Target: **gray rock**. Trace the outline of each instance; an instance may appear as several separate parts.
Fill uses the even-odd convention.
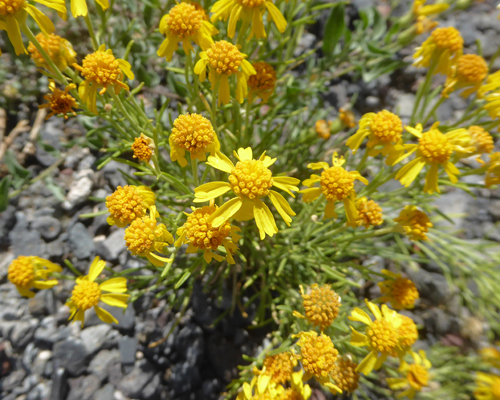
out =
[[[54,294],[52,290],[40,290],[33,298],[29,300],[28,307],[30,314],[34,316],[40,317],[53,314],[57,311],[57,307],[56,300]]]
[[[65,201],[63,202],[62,207],[66,210],[72,210],[75,206],[85,202],[88,198],[92,191],[93,184],[94,172],[88,168],[77,173],[74,180],[71,185]]]
[[[87,350],[87,354],[91,355],[96,353],[104,347],[106,346],[106,339],[108,334],[112,329],[110,325],[106,324],[98,325],[86,328],[81,332],[80,336],[83,343]]]
[[[39,231],[43,239],[47,241],[51,241],[57,238],[61,231],[61,224],[58,219],[54,218],[50,216],[44,216],[36,218],[33,222],[31,227],[38,231]]]
[[[9,233],[16,224],[16,220],[15,207],[11,205],[8,205],[7,209],[3,212],[0,213],[0,247],[8,247],[10,244]]]
[[[143,392],[146,386],[153,382],[155,375],[155,369],[148,361],[143,359],[138,361],[133,370],[129,374],[125,375],[119,384],[118,389],[127,397],[140,399],[144,399]]]
[[[13,347],[17,349],[22,349],[31,342],[38,324],[38,320],[34,318],[27,320],[16,321],[15,325],[10,333],[9,338]]]
[[[86,227],[82,223],[78,222],[70,228],[68,236],[68,243],[70,250],[76,258],[80,260],[89,258],[95,250],[94,243]]]
[[[369,107],[374,108],[378,108],[380,105],[380,98],[379,98],[375,96],[367,96],[366,100],[366,105]]]
[[[118,257],[120,253],[126,250],[124,235],[125,229],[121,228],[111,233],[106,239],[102,241],[97,241],[96,246],[97,255],[98,255],[105,260],[110,262],[114,262],[118,261]]]
[[[482,229],[484,233],[484,237],[488,239],[500,242],[500,231],[499,227],[495,224],[491,222],[486,222],[482,224]]]
[[[77,378],[77,380],[73,380],[70,391],[68,395],[67,400],[93,400],[96,393],[100,386],[100,379],[93,375],[87,375],[89,376]]]
[[[137,338],[135,337],[124,336],[119,339],[119,351],[121,363],[126,366],[134,365],[136,356],[137,344]]]
[[[428,272],[421,268],[416,271],[410,268],[406,271],[410,278],[415,284],[420,294],[420,297],[430,300],[433,305],[445,304],[446,300],[450,293],[449,287],[445,277],[439,273]]]
[[[21,255],[28,256],[43,256],[45,251],[45,245],[43,241],[39,232],[34,230],[25,230],[21,231],[13,230],[10,235],[10,238],[15,256],[17,257]]]
[[[496,32],[492,29],[490,29],[485,32],[484,41],[482,41],[483,47],[483,57],[488,58],[492,56],[494,56],[493,55],[500,45],[500,38],[497,32]]]
[[[105,381],[108,377],[109,373],[108,368],[113,364],[119,363],[120,357],[120,352],[117,350],[101,350],[91,361],[88,368],[89,372],[98,377],[101,381]]]
[[[92,167],[96,159],[92,154],[89,154],[83,158],[80,162],[78,168],[79,171],[87,169],[92,169]]]
[[[243,360],[241,350],[230,340],[223,336],[221,332],[216,331],[209,337],[207,345],[207,358],[215,373],[221,378],[229,381],[235,377],[235,373],[238,365],[242,365]]]
[[[113,160],[104,166],[102,170],[106,179],[108,180],[110,188],[114,191],[118,186],[123,186],[127,184],[127,183],[120,171],[121,170],[127,173],[130,169],[130,167]]]
[[[47,151],[42,147],[41,146],[37,146],[35,156],[38,162],[44,167],[49,167],[57,161],[57,158],[51,153]]]
[[[0,282],[7,279],[8,273],[8,269],[12,261],[16,258],[14,254],[15,253],[9,252],[2,253],[2,258],[0,261]]]
[[[500,200],[495,200],[491,202],[488,207],[488,211],[492,217],[494,222],[500,221]]]
[[[50,397],[50,400],[66,400],[67,395],[68,391],[67,379],[67,371],[63,368],[55,368],[52,379],[52,385]]]
[[[53,347],[54,368],[65,368],[70,376],[79,376],[84,372],[86,368],[88,355],[87,350],[81,339],[70,337],[65,340],[57,343]]]
[[[40,132],[40,137],[43,142],[51,146],[56,149],[61,149],[62,140],[64,137],[64,132],[60,128],[60,121],[58,120],[51,119],[44,124]]]
[[[11,391],[15,388],[21,385],[22,381],[24,380],[27,375],[26,371],[23,369],[17,369],[8,375],[2,380],[1,385],[2,393],[10,392]]]
[[[50,315],[44,318],[41,322],[39,326],[36,330],[34,336],[35,342],[39,345],[52,347],[55,343],[60,342],[68,338],[71,334],[71,327],[66,325],[58,327],[57,324],[57,320],[55,316]]]
[[[415,101],[415,95],[409,93],[401,94],[397,100],[395,108],[396,112],[404,122],[409,121],[413,108]]]
[[[112,400],[113,398],[115,389],[113,385],[108,383],[103,387],[96,392],[95,392],[93,400]]]
[[[179,362],[170,367],[170,375],[168,379],[168,385],[171,389],[173,397],[182,397],[182,394],[190,392],[200,385],[201,381],[201,377],[199,369],[191,367],[188,362]]]
[[[25,369],[30,370],[32,365],[34,362],[39,352],[39,349],[35,346],[33,342],[30,342],[26,347],[22,355],[22,363],[25,368]]]
[[[57,258],[62,258],[64,254],[68,251],[68,247],[65,242],[60,238],[58,239],[50,242],[46,244],[46,253],[48,257],[52,259]]]
[[[51,385],[47,382],[39,382],[34,388],[29,391],[26,397],[26,400],[43,400],[47,399],[51,391]]]
[[[46,374],[47,365],[52,357],[52,351],[48,350],[41,350],[37,355],[33,363],[32,368],[32,372],[35,374],[42,376]]]

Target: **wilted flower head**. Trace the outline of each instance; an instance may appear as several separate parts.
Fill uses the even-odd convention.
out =
[[[148,209],[155,205],[155,196],[152,190],[146,186],[128,186],[120,187],[119,185],[112,195],[106,197],[106,206],[110,214],[106,221],[111,225],[116,225],[122,228],[128,225],[138,218],[141,218],[146,215]]]
[[[131,146],[133,153],[133,158],[137,158],[141,161],[148,163],[151,159],[151,158],[155,151],[155,147],[153,139],[141,133],[141,136],[134,138],[134,142]]]
[[[410,240],[416,241],[419,240],[427,240],[426,234],[433,225],[430,221],[429,217],[423,212],[417,209],[417,207],[413,205],[407,205],[400,213],[398,217],[393,220],[399,223],[403,228]]]
[[[363,226],[367,229],[371,226],[377,226],[383,224],[383,218],[382,209],[379,204],[372,200],[368,200],[366,197],[362,197],[355,200],[357,201],[355,202],[358,212],[358,219],[356,222],[356,226]]]
[[[62,268],[58,265],[53,263],[48,260],[34,256],[19,256],[10,263],[8,270],[8,280],[15,285],[19,293],[23,296],[31,298],[35,296],[35,293],[30,290],[33,289],[48,289],[58,284],[57,279],[49,279],[51,273],[55,272],[62,273]]]
[[[42,33],[36,35],[37,40],[60,71],[63,71],[66,67],[71,66],[76,62],[76,57],[77,53],[73,50],[72,44],[67,40],[53,33],[47,36]],[[43,67],[50,71],[51,69],[43,57],[38,51],[34,44],[30,42],[28,48],[30,55],[38,67]]]
[[[420,353],[410,352],[414,362],[411,365],[402,360],[399,370],[404,376],[400,378],[387,378],[387,383],[392,390],[398,390],[405,389],[402,393],[398,394],[398,398],[406,396],[410,399],[414,398],[417,392],[421,392],[422,388],[428,386],[429,376],[428,370],[431,368],[431,364],[426,357],[425,351],[421,350],[418,352]]]
[[[315,129],[318,136],[320,138],[325,140],[329,139],[331,135],[330,131],[330,127],[327,121],[322,119],[315,122]]]
[[[358,364],[354,362],[350,356],[340,356],[337,360],[331,373],[331,377],[334,383],[344,392],[353,393],[357,388],[360,375],[356,370]]]
[[[356,125],[356,119],[354,113],[350,110],[342,108],[340,108],[339,111],[339,117],[341,121],[343,126],[350,129],[355,127]]]
[[[300,286],[303,300],[303,305],[305,312],[305,316],[304,316],[296,311],[292,312],[295,317],[307,319],[313,326],[319,326],[320,330],[322,331],[329,327],[338,316],[341,303],[341,299],[334,290],[330,289],[330,285],[326,284],[320,287],[318,284],[312,284],[310,294],[305,293],[302,286]]]
[[[381,272],[391,278],[378,283],[383,295],[380,300],[385,303],[390,302],[393,308],[397,310],[414,308],[415,302],[419,297],[419,293],[415,285],[411,280],[404,278],[399,274],[394,273],[385,269],[384,268]]]
[[[254,97],[261,97],[265,104],[273,93],[276,85],[276,71],[272,66],[265,62],[260,61],[252,63],[252,64],[257,74],[251,75],[248,79],[249,95],[249,100],[251,104]]]
[[[461,55],[456,64],[452,66],[449,74],[445,83],[442,95],[447,98],[450,93],[456,90],[467,88],[469,88],[462,92],[461,96],[465,98],[469,96],[473,93],[479,90],[481,85],[487,76],[488,74],[488,65],[482,56],[471,54]]]
[[[49,102],[39,106],[39,109],[50,108],[50,113],[46,116],[46,120],[55,115],[63,114],[64,119],[68,119],[68,114],[70,113],[76,116],[76,112],[73,110],[79,107],[75,99],[68,91],[75,89],[77,85],[70,84],[66,87],[64,91],[61,90],[56,87],[54,82],[49,83],[49,90],[53,93],[44,95],[44,99]]]

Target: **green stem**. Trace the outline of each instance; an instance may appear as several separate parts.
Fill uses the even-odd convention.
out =
[[[242,137],[242,144],[246,144],[250,142],[250,138],[246,138],[249,132],[249,119],[251,111],[252,102],[250,97],[248,97],[247,100],[245,116],[245,122],[244,129]]]
[[[135,129],[140,132],[143,130],[140,126],[138,126],[136,122],[128,112],[122,102],[120,98],[117,94],[115,94],[114,90],[109,90],[108,92],[114,100],[120,110],[125,118],[130,122]]]
[[[191,159],[191,163],[192,169],[193,179],[195,188],[199,186],[198,175],[198,161],[195,157],[194,159]]]
[[[99,47],[99,46],[95,33],[89,14],[87,14],[84,18],[86,24],[91,38],[92,44],[94,51],[97,51]]]
[[[366,147],[365,152],[361,160],[359,165],[357,166],[356,170],[361,172],[365,165],[369,155],[368,152],[368,147],[367,149]]]
[[[437,65],[437,61],[434,56],[431,60],[424,83],[418,89],[413,110],[412,112],[412,116],[410,121],[410,125],[415,125],[415,119],[421,100],[428,92],[430,84],[431,84],[434,71]]]
[[[217,121],[216,117],[217,107],[217,94],[219,90],[220,85],[220,81],[219,79],[216,83],[214,88],[212,92],[211,111],[212,126],[213,126],[215,132],[218,133]]]
[[[441,97],[435,104],[428,114],[427,115],[421,122],[421,123],[424,127],[426,123],[444,101],[446,99],[443,97]]]
[[[185,74],[186,86],[188,90],[191,95],[191,99],[193,100],[197,97],[193,95],[191,88],[192,88],[189,82],[189,74],[191,67],[191,50],[186,53]],[[188,101],[188,109],[191,114],[193,111],[192,105],[192,101]]]

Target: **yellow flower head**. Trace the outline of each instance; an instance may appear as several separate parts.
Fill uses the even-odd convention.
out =
[[[410,280],[401,276],[401,274],[397,274],[384,269],[381,272],[391,278],[378,283],[382,293],[381,301],[387,303],[389,301],[393,308],[397,310],[414,308],[415,301],[419,298],[419,293],[414,283]]]
[[[253,150],[249,147],[245,149],[241,148],[233,154],[238,160],[235,166],[227,156],[218,151],[215,156],[209,158],[207,164],[229,174],[228,182],[210,182],[195,189],[195,202],[206,202],[223,195],[231,190],[237,196],[228,201],[209,217],[207,221],[214,227],[219,227],[231,218],[242,221],[250,220],[254,218],[260,233],[260,239],[264,239],[266,234],[272,237],[278,230],[274,217],[267,205],[262,201],[263,197],[268,197],[287,225],[290,225],[291,219],[295,214],[285,198],[279,193],[270,189],[274,186],[285,191],[294,198],[292,191],[299,190],[296,186],[300,181],[294,178],[282,176],[273,176],[269,168],[276,160],[269,157],[264,152],[258,160],[253,159]]]
[[[314,174],[302,183],[309,188],[299,191],[304,194],[303,198],[304,202],[308,203],[313,201],[323,194],[327,201],[324,218],[338,217],[335,211],[335,202],[342,201],[344,205],[348,223],[355,224],[358,218],[358,212],[355,205],[356,193],[354,189],[354,184],[355,180],[359,180],[365,184],[369,182],[356,171],[348,171],[341,166],[346,162],[342,156],[339,160],[335,152],[332,157],[332,166],[325,162],[321,162],[308,164],[308,168],[315,169],[324,169],[320,176]],[[320,182],[320,187],[312,187],[316,182]]]
[[[106,197],[106,206],[110,214],[106,221],[111,225],[116,225],[122,228],[128,225],[138,218],[141,218],[146,215],[148,209],[155,205],[155,196],[153,192],[149,187],[143,186],[118,186],[115,192],[111,195]]]
[[[396,115],[386,110],[376,113],[369,113],[364,115],[359,122],[359,128],[357,132],[347,140],[346,144],[355,154],[358,149],[366,137],[368,137],[367,147],[369,148],[368,153],[371,157],[381,154],[385,157],[388,156],[386,162],[389,166],[399,157],[404,153],[404,148],[401,140],[403,128],[401,119]]]
[[[500,152],[491,153],[489,162],[484,165],[487,170],[485,180],[485,187],[489,188],[494,185],[500,184]]]
[[[488,65],[482,56],[471,54],[463,55],[458,59],[457,64],[451,67],[451,71],[446,80],[442,94],[443,97],[447,98],[451,92],[464,88],[469,88],[462,92],[461,96],[466,98],[475,92],[479,90],[481,85],[488,74]]]
[[[191,159],[196,159],[200,161],[205,161],[207,151],[213,156],[216,151],[220,149],[220,144],[210,121],[199,114],[180,115],[174,122],[174,126],[168,141],[171,149],[170,154],[172,161],[176,161],[183,167],[187,166],[187,161],[185,157],[185,151],[189,151]]]
[[[445,134],[441,133],[438,128],[439,121],[432,125],[429,131],[423,132],[423,128],[420,123],[414,128],[408,126],[404,128],[419,139],[419,143],[405,145],[407,152],[394,161],[393,165],[401,161],[416,151],[416,158],[403,166],[398,172],[395,177],[403,186],[407,187],[415,180],[424,166],[428,165],[429,169],[425,177],[425,181],[424,192],[431,194],[435,192],[441,193],[438,186],[439,167],[442,166],[446,172],[451,182],[456,183],[458,180],[457,175],[461,173],[450,160],[454,151],[464,152],[468,153],[472,149],[463,146],[468,144],[470,136],[466,129],[459,129],[451,131]]]
[[[228,32],[228,37],[233,38],[235,34],[237,23],[241,18],[243,22],[240,32],[245,32],[248,26],[251,25],[250,33],[247,39],[248,40],[255,36],[256,39],[267,38],[263,21],[263,15],[267,9],[271,18],[275,24],[279,32],[283,33],[286,29],[287,23],[279,9],[273,4],[272,0],[218,0],[212,7],[211,11],[213,14],[210,21],[214,23],[219,20],[226,21],[229,17]]]
[[[387,383],[392,390],[398,390],[405,389],[402,393],[398,394],[398,398],[407,396],[409,399],[413,399],[417,392],[421,392],[422,388],[428,386],[429,378],[429,374],[428,370],[431,368],[431,364],[426,357],[425,351],[420,350],[419,353],[411,352],[414,363],[409,364],[404,361],[402,362],[398,371],[405,376],[400,378],[387,378]]]
[[[98,317],[103,321],[107,323],[119,323],[109,312],[98,306],[100,301],[114,307],[126,308],[129,295],[124,293],[127,291],[127,280],[123,277],[114,278],[104,281],[99,284],[95,281],[101,274],[106,264],[105,260],[101,260],[96,256],[90,266],[88,275],[77,278],[71,297],[66,304],[70,309],[70,315],[69,320],[80,321],[83,329],[85,311],[93,307]]]
[[[39,109],[50,108],[50,113],[47,115],[46,120],[55,115],[63,114],[64,119],[68,119],[68,112],[76,116],[76,112],[73,110],[78,107],[78,105],[75,99],[68,91],[75,89],[77,85],[70,84],[66,87],[64,91],[56,88],[54,82],[49,83],[49,89],[53,93],[46,95],[44,95],[44,99],[49,102],[39,106]]]
[[[425,5],[427,0],[415,0],[412,9],[413,15],[416,19],[416,33],[419,35],[425,32],[427,32],[435,28],[439,24],[431,19],[444,11],[445,11],[449,8],[449,4],[445,3],[437,3],[430,5]],[[432,18],[427,18],[431,16]]]
[[[360,376],[356,369],[358,364],[353,361],[350,356],[340,356],[337,360],[331,373],[331,377],[335,384],[343,391],[350,393],[353,393],[357,389]]]
[[[142,133],[141,133],[140,137],[134,138],[134,142],[131,146],[133,153],[133,158],[137,158],[141,161],[148,163],[150,162],[151,158],[155,151],[155,147],[153,139],[150,138]]]
[[[374,322],[366,312],[359,308],[355,308],[348,318],[352,321],[362,322],[367,325],[364,335],[351,327],[352,331],[351,345],[359,347],[367,347],[371,351],[356,368],[356,372],[361,372],[367,375],[374,369],[379,369],[388,356],[397,356],[402,357],[407,349],[403,348],[400,340],[406,339],[407,333],[406,329],[400,332],[400,328],[403,323],[402,317],[393,310],[390,310],[385,304],[380,308],[376,305],[366,300],[367,306],[375,317]],[[401,337],[402,333],[406,336]]]
[[[271,380],[277,384],[284,384],[292,379],[293,368],[297,364],[296,360],[292,358],[292,354],[289,352],[285,352],[270,356],[266,355],[266,356],[263,362],[263,367],[261,371],[254,367],[253,374],[258,376],[265,375],[268,376],[260,379],[262,380]]]
[[[177,230],[178,240],[174,243],[178,247],[185,243],[189,245],[186,253],[194,253],[198,251],[204,251],[204,259],[209,264],[214,257],[217,261],[221,261],[226,258],[230,265],[234,263],[233,255],[238,249],[236,244],[241,237],[237,233],[241,229],[232,225],[227,221],[218,227],[214,227],[211,223],[207,222],[210,216],[219,209],[216,205],[211,205],[196,209],[193,206],[191,214],[186,214],[188,218],[184,225]],[[226,257],[213,253],[220,246],[224,246],[226,253]]]
[[[25,54],[26,50],[22,41],[21,30],[26,29],[26,20],[28,15],[32,16],[36,23],[39,27],[43,34],[47,36],[55,31],[54,25],[52,21],[32,4],[31,1],[44,5],[57,11],[60,17],[66,19],[66,8],[64,0],[0,0],[0,30],[6,30],[10,41],[14,48],[16,55]]]
[[[80,16],[85,17],[88,15],[88,7],[86,1],[87,0],[71,0],[71,11],[74,18],[76,18]],[[100,6],[104,11],[108,9],[109,7],[109,1],[107,0],[96,0],[96,3],[100,5]]]
[[[320,120],[316,121],[315,126],[316,132],[319,138],[326,140],[330,138],[331,134],[330,131],[330,127],[326,120],[321,119],[323,120]]]
[[[280,400],[285,390],[283,386],[278,384],[268,375],[261,374],[260,376],[256,376],[252,379],[251,383],[245,382],[242,386],[242,390],[237,396],[236,400]]]
[[[160,22],[160,32],[166,36],[157,53],[161,57],[165,57],[167,61],[171,61],[173,54],[178,48],[178,42],[182,40],[183,49],[186,54],[194,50],[191,44],[191,39],[204,50],[208,49],[213,43],[212,36],[216,35],[219,31],[206,19],[206,13],[200,5],[191,4],[183,2],[174,6],[169,13],[163,16]]]
[[[400,213],[398,217],[393,220],[399,223],[403,228],[409,239],[414,241],[421,240],[427,240],[426,234],[433,225],[430,221],[429,217],[423,212],[417,209],[417,207],[412,205],[407,205]]]
[[[479,353],[483,361],[489,364],[495,368],[498,369],[500,368],[500,352],[497,348],[493,347],[487,347],[480,350]]]
[[[158,214],[155,206],[150,206],[150,215],[135,219],[125,231],[125,239],[126,245],[132,255],[138,255],[147,258],[154,266],[162,266],[166,263],[172,260],[159,256],[153,252],[163,253],[163,248],[168,244],[174,244],[174,237],[168,231],[165,225],[161,223],[157,224],[156,218]]]
[[[212,91],[217,85],[219,86],[218,97],[218,104],[228,104],[230,100],[229,76],[235,75],[237,80],[236,89],[236,100],[242,103],[248,92],[247,81],[251,75],[257,74],[254,68],[246,59],[247,55],[240,52],[238,47],[226,41],[222,40],[212,44],[209,49],[200,53],[200,60],[195,64],[194,72],[199,75],[200,82],[204,82],[206,78],[206,69],[209,68],[209,74],[208,78],[212,85]]]
[[[72,44],[67,40],[59,36],[52,33],[46,37],[42,32],[36,35],[37,40],[61,72],[67,67],[73,65],[76,61],[76,57],[77,53],[73,50]],[[38,67],[43,67],[50,71],[50,67],[34,45],[34,44],[30,42],[28,48],[30,55]]]
[[[421,46],[417,48],[413,57],[415,60],[414,65],[418,67],[432,67],[435,74],[439,73],[448,75],[452,66],[456,64],[463,51],[463,39],[458,30],[453,27],[446,27],[442,28],[437,28],[432,32],[430,36]]]
[[[15,285],[18,291],[22,296],[31,298],[35,296],[35,293],[29,290],[33,288],[38,289],[48,289],[58,284],[57,279],[48,279],[50,274],[53,272],[62,272],[62,268],[60,266],[42,258],[34,256],[19,256],[10,263],[8,270],[8,280]]]
[[[476,381],[476,388],[474,392],[474,396],[476,400],[500,400],[500,376],[493,374],[489,374],[481,372],[477,372]]]
[[[396,314],[396,323],[398,335],[398,341],[399,345],[403,352],[409,351],[411,347],[418,339],[418,331],[416,326],[413,320],[409,317],[404,315]]]
[[[256,72],[256,74],[250,76],[248,80],[249,92],[249,101],[252,103],[254,96],[262,98],[262,99],[265,104],[273,93],[276,85],[276,71],[272,66],[265,62],[260,61],[252,63],[252,65]]]
[[[365,196],[360,198],[356,199],[356,206],[358,213],[358,219],[356,222],[356,226],[360,226],[363,225],[367,229],[371,226],[377,226],[383,224],[383,218],[382,209],[374,200],[368,200]]]
[[[303,305],[305,312],[305,316],[295,311],[293,313],[294,316],[307,319],[313,326],[319,326],[320,330],[323,331],[331,325],[338,315],[341,303],[341,299],[336,292],[330,289],[330,285],[327,284],[320,287],[318,284],[312,284],[310,294],[304,293],[303,287],[300,285],[303,301]]]
[[[330,381],[330,374],[333,369],[338,356],[338,352],[335,348],[330,338],[322,333],[318,336],[316,331],[300,332],[301,333],[291,336],[300,338],[297,344],[300,348],[301,353],[300,356],[296,356],[301,362],[305,372],[303,379],[305,381],[314,376],[318,381],[329,388],[332,393],[342,393],[341,389]]]
[[[79,93],[81,98],[87,105],[90,111],[97,115],[96,100],[97,93],[103,95],[107,90],[109,85],[117,95],[122,89],[129,90],[129,87],[122,81],[126,75],[130,80],[134,80],[134,75],[131,70],[131,65],[127,61],[120,59],[116,59],[111,49],[106,50],[105,45],[101,45],[97,51],[86,56],[83,61],[81,67],[77,64],[72,65],[81,73],[85,80],[79,85]],[[99,88],[103,88],[98,92]]]
[[[467,129],[468,135],[468,141],[465,145],[468,151],[464,152],[457,152],[457,157],[459,158],[468,157],[474,155],[478,155],[476,159],[478,162],[483,163],[479,155],[491,153],[494,149],[494,140],[490,133],[486,131],[483,127],[479,126],[471,126]]]
[[[301,369],[300,371],[293,373],[291,377],[291,387],[285,390],[278,399],[281,400],[306,400],[311,397],[312,391],[309,385],[303,383],[303,377],[304,373]]]
[[[339,112],[339,117],[344,127],[348,128],[350,129],[355,127],[356,125],[356,121],[354,113],[350,110],[345,109],[340,107]]]

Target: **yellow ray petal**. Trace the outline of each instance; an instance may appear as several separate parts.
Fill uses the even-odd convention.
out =
[[[102,291],[117,293],[123,293],[127,291],[127,279],[123,277],[117,277],[105,281],[100,284],[99,287]]]
[[[88,278],[90,282],[93,282],[102,272],[106,264],[105,260],[100,260],[99,256],[96,256],[93,261],[89,269]]]
[[[218,182],[210,182],[202,185],[195,189],[195,197],[194,202],[205,202],[223,195],[228,192],[231,188],[230,183],[225,182],[216,181]]]
[[[100,300],[107,304],[111,306],[123,308],[127,308],[127,302],[130,296],[131,295],[125,294],[118,294],[106,293],[101,295]]]
[[[107,311],[104,309],[97,306],[94,307],[97,315],[103,322],[110,323],[114,323],[118,324],[118,320],[114,317]]]
[[[210,156],[209,155],[207,164],[215,168],[227,173],[231,173],[235,166],[234,165],[228,157],[218,150],[215,155],[216,156]]]
[[[228,201],[216,210],[207,220],[207,222],[211,223],[213,227],[219,227],[232,217],[242,206],[242,200],[237,197]]]

